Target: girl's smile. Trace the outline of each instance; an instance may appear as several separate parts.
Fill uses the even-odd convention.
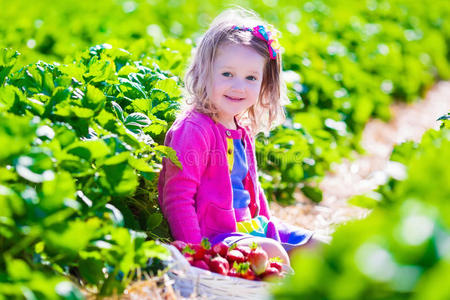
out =
[[[259,96],[262,81],[265,62],[265,58],[259,54],[253,49],[247,46],[231,44],[226,44],[219,47],[213,66],[213,69],[210,84],[207,85],[207,91],[209,99],[216,107],[219,112],[216,120],[229,128],[235,129],[234,117],[240,113],[244,112],[257,103]]]
[[[238,102],[244,99],[245,98],[236,97],[226,96],[229,100]]]

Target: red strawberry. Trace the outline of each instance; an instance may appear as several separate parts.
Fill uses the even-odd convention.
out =
[[[248,256],[248,261],[250,264],[250,266],[254,272],[258,275],[262,274],[266,269],[268,265],[268,256],[266,252],[254,243],[251,248],[252,248],[252,250]]]
[[[282,270],[282,266],[281,262],[277,261],[270,261],[270,262],[269,266],[272,267],[276,268],[280,273]]]
[[[257,277],[253,270],[250,268],[248,268],[246,272],[242,272],[241,275],[242,278],[249,280],[255,280]]]
[[[236,271],[239,275],[239,277],[249,280],[256,280],[257,278],[256,274],[254,272],[250,267],[250,266],[249,262],[237,263],[235,262],[233,265],[233,269],[236,269]]]
[[[194,258],[196,260],[201,260],[204,256],[207,252],[208,253],[211,248],[211,246],[207,238],[203,238],[201,244],[195,244],[190,247],[195,251]]]
[[[232,250],[228,252],[227,257],[226,257],[228,261],[232,264],[235,262],[236,262],[240,263],[245,261],[245,258],[241,251],[236,250]]]
[[[206,250],[199,244],[193,244],[191,247],[194,251],[195,252],[194,255],[193,254],[195,260],[201,260],[206,252]]]
[[[210,260],[209,266],[211,271],[214,272],[224,275],[227,275],[229,270],[229,265],[228,261],[225,258],[218,256]]]
[[[209,266],[208,265],[205,261],[201,260],[195,260],[192,265],[195,267],[200,268],[206,270],[210,270]]]
[[[279,279],[283,277],[282,275],[277,268],[269,266],[261,276],[263,279],[264,280],[270,280],[268,281],[275,279]]]
[[[251,251],[251,248],[247,246],[243,245],[237,245],[235,249],[240,251],[244,256],[245,260],[246,259]]]
[[[178,240],[171,242],[171,245],[175,246],[181,253],[183,250],[187,245],[185,242]]]
[[[222,242],[220,242],[212,247],[212,251],[214,254],[218,254],[223,257],[226,257],[228,252],[229,248],[227,245]]]
[[[238,268],[238,272],[239,272],[241,277],[248,280],[254,280],[256,279],[256,275],[252,269],[250,268],[250,264],[247,262],[243,263],[240,263]]]
[[[187,261],[191,264],[193,263],[194,259],[193,254],[194,256],[195,252],[191,247],[193,246],[190,244],[188,244],[182,251],[183,256],[187,259]]]
[[[211,259],[212,259],[212,255],[210,254],[205,254],[203,258],[203,261],[207,263],[208,265]]]
[[[183,254],[187,261],[192,265],[193,261],[194,263],[194,258],[192,254],[188,253],[185,253]]]

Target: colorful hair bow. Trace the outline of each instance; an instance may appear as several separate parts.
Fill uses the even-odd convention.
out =
[[[276,59],[276,56],[279,52],[280,45],[277,38],[278,38],[279,34],[278,32],[273,26],[269,25],[267,27],[272,30],[266,30],[266,28],[262,25],[258,25],[254,27],[253,28],[245,27],[234,26],[233,29],[240,30],[248,31],[250,32],[255,36],[266,42],[268,47],[269,53],[271,59]]]

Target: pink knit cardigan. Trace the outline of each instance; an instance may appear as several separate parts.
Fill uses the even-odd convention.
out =
[[[173,237],[177,240],[194,243],[199,243],[203,237],[212,239],[219,234],[235,232],[237,229],[232,200],[232,187],[226,154],[227,150],[227,139],[233,138],[235,131],[230,131],[221,124],[212,120],[209,116],[195,111],[191,111],[175,121],[166,136],[165,145],[171,147],[175,150],[183,168],[181,169],[175,165],[167,158],[163,158],[163,167],[160,174],[158,187],[159,193],[159,202],[164,215],[168,221]],[[243,128],[243,139],[248,161],[249,171],[243,185],[250,193],[251,199],[249,207],[252,217],[262,215],[270,219],[267,202],[258,182],[254,141],[247,128]]]

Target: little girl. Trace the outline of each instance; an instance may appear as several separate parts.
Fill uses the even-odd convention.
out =
[[[277,256],[289,264],[288,251],[308,242],[312,235],[311,231],[285,224],[270,215],[267,201],[258,181],[254,140],[255,134],[280,124],[284,119],[282,104],[287,102],[286,89],[281,72],[281,58],[274,28],[264,25],[254,14],[246,11],[233,9],[224,12],[215,19],[199,44],[190,67],[185,75],[186,97],[186,107],[167,133],[165,143],[176,151],[183,168],[178,167],[165,157],[159,180],[159,202],[175,239],[198,244],[206,236],[212,244],[223,242],[229,245],[235,243],[248,245],[255,241],[272,257]]]

